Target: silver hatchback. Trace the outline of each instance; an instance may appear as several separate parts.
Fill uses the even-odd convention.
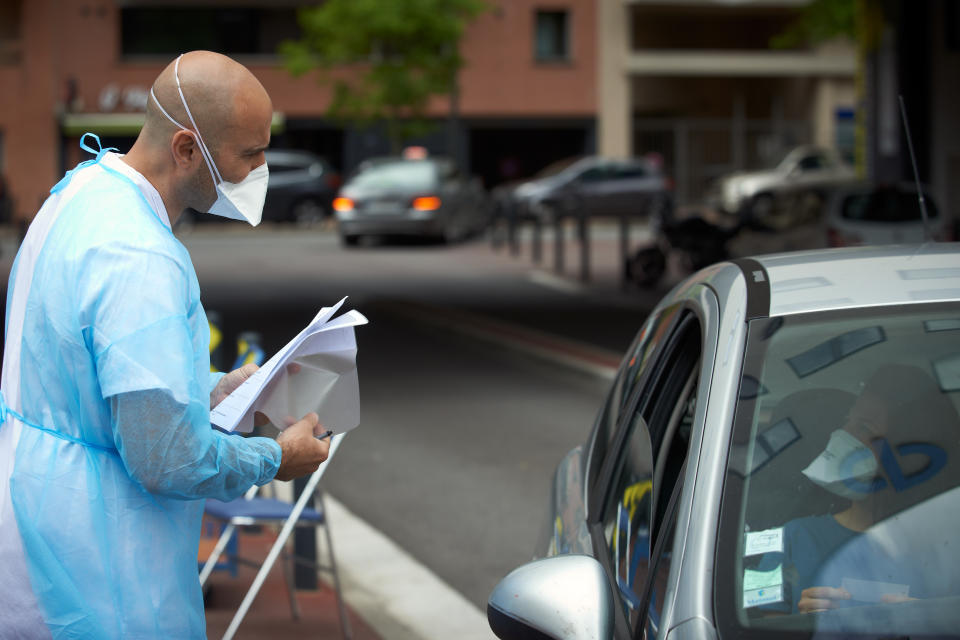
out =
[[[713,265],[679,284],[648,317],[627,354],[586,444],[570,452],[556,472],[548,531],[538,554],[545,557],[510,573],[491,594],[488,607],[490,626],[502,638],[637,638],[958,636],[960,629],[960,363],[960,244],[930,244],[910,247],[877,247],[775,255]]]

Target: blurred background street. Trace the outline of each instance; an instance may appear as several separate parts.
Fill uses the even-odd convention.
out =
[[[210,48],[248,65],[271,95],[274,110],[264,222],[255,230],[188,209],[173,229],[195,261],[204,306],[222,340],[212,354],[217,366],[231,368],[239,339],[254,339],[269,358],[322,308],[344,297],[371,322],[357,330],[362,416],[321,482],[332,501],[334,535],[341,531],[345,592],[362,632],[389,638],[490,637],[483,616],[489,591],[504,574],[534,556],[546,531],[552,470],[570,449],[585,442],[616,367],[650,309],[683,276],[719,260],[771,252],[956,238],[960,182],[957,75],[960,70],[960,4],[949,0],[573,0],[261,1],[197,0],[0,0],[0,266],[7,275],[24,232],[54,183],[89,155],[78,147],[86,131],[125,153],[141,128],[152,81],[182,51]],[[269,633],[286,613],[282,582],[268,582],[246,638]],[[238,581],[218,572],[208,605],[211,636],[224,628]],[[442,591],[406,589],[369,565],[379,554]],[[333,612],[332,599],[301,576],[296,580],[314,609]],[[897,99],[902,94],[918,161],[915,174]],[[923,223],[918,195],[925,196],[930,220]],[[443,627],[454,618],[468,627]]]
[[[305,325],[320,307],[350,295],[345,307],[359,309],[371,323],[357,329],[362,403],[361,427],[350,434],[325,480],[326,488],[345,506],[398,543],[483,610],[490,588],[513,566],[531,557],[539,534],[544,534],[549,477],[562,455],[585,440],[609,377],[535,356],[497,338],[496,329],[504,325],[528,331],[561,358],[575,343],[608,368],[615,367],[651,304],[651,292],[620,291],[619,275],[608,258],[598,263],[594,286],[580,286],[574,277],[557,277],[547,268],[536,268],[528,254],[511,257],[505,248],[495,252],[484,237],[451,247],[415,245],[341,249],[334,233],[236,228],[220,233],[194,232],[183,238],[197,265],[206,307],[221,314],[226,345],[241,331],[260,331],[266,353],[271,355]],[[598,249],[615,244],[616,235],[607,229],[595,240]],[[464,333],[471,329],[487,332],[488,339]]]

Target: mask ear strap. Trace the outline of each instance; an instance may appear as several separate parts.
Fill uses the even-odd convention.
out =
[[[189,134],[199,136],[195,132],[185,127],[172,117],[162,106],[156,96],[153,87],[151,87],[150,94],[154,102],[164,116],[172,123],[181,130],[188,132]],[[216,175],[211,167],[212,165],[208,158],[203,152],[203,147],[198,137],[198,149],[200,149],[205,162],[207,165],[214,185],[218,184]]]
[[[153,87],[151,87],[150,94],[154,101],[156,105],[160,110],[163,115],[172,123],[179,128],[183,130],[189,130],[181,124],[170,115],[162,106],[156,96]]]
[[[212,158],[212,154],[203,140],[202,136],[189,108],[180,83],[178,71],[180,61],[182,54],[175,60],[175,78],[179,94],[183,105],[190,121],[193,126],[193,130],[196,134],[201,152],[208,161],[208,165],[216,175],[215,184],[223,182],[222,178]]]

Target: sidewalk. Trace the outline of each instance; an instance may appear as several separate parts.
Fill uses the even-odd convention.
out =
[[[298,590],[296,595],[302,617],[298,620],[293,619],[282,567],[277,563],[266,580],[234,637],[238,640],[317,638],[342,638],[335,592],[322,581],[316,591]],[[216,571],[211,575],[208,583],[210,587],[205,604],[208,637],[212,640],[222,637],[239,607],[257,572],[256,568],[241,566],[235,579],[227,571]],[[261,534],[244,534],[241,539],[242,553],[247,557],[258,560],[265,558],[276,535],[266,527]],[[381,640],[381,636],[376,633],[348,606],[352,637],[356,640]]]

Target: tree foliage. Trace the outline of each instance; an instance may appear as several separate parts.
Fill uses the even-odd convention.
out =
[[[394,151],[402,140],[425,130],[427,107],[432,96],[449,94],[455,89],[456,75],[464,63],[459,53],[459,42],[467,24],[487,7],[484,0],[327,0],[318,6],[298,11],[301,38],[282,43],[280,50],[288,70],[295,75],[302,75],[314,69],[319,70],[321,81],[333,87],[333,97],[327,113],[332,118],[349,124],[366,125],[385,121]]]
[[[771,38],[771,47],[776,48],[794,48],[817,44],[840,36],[855,40],[857,36],[857,9],[855,0],[813,0],[801,10],[800,17],[782,33]]]

